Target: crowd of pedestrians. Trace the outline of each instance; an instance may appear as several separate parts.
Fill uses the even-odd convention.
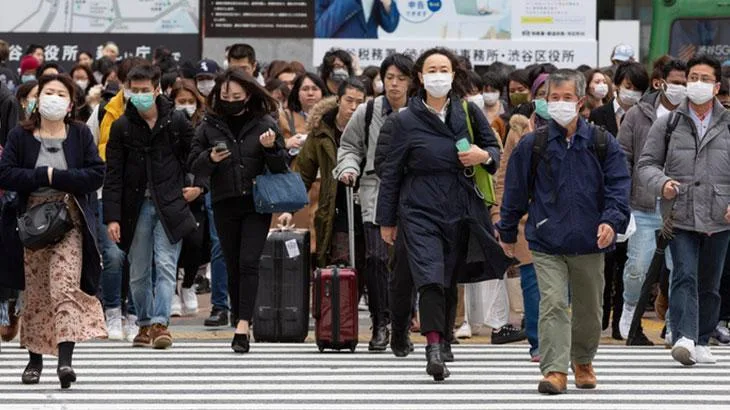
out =
[[[71,363],[75,343],[99,337],[127,341],[134,347],[171,348],[170,317],[198,313],[198,294],[208,280],[212,310],[204,326],[233,326],[232,351],[246,354],[250,349],[261,258],[270,228],[297,226],[311,231],[312,269],[350,262],[349,231],[354,230],[359,292],[369,309],[372,331],[368,349],[406,357],[414,350],[409,332],[420,332],[426,339],[426,372],[436,380],[449,378],[453,344],[489,329],[492,344],[528,341],[526,351],[544,374],[537,390],[551,394],[565,393],[570,367],[578,389],[596,388],[597,378],[592,365],[603,331],[631,345],[653,345],[642,329],[630,333],[646,276],[657,249],[656,230],[664,230],[673,238],[666,252],[663,283],[654,291],[657,315],[666,321],[663,336],[673,358],[684,365],[715,362],[708,345],[730,345],[730,254],[730,127],[728,73],[713,57],[697,56],[685,62],[666,55],[655,62],[651,73],[634,59],[630,46],[616,46],[610,67],[561,69],[547,63],[518,69],[499,63],[479,68],[445,48],[430,48],[415,59],[400,53],[387,56],[380,67],[362,67],[346,50],[329,50],[315,73],[298,61],[258,62],[254,48],[243,43],[228,46],[224,61],[177,62],[164,47],[155,51],[153,60],[120,57],[116,44],[108,42],[99,59],[82,52],[71,70],[44,61],[44,47],[31,44],[16,71],[0,66],[0,188],[2,192],[0,219],[0,337],[7,342],[18,334],[30,357],[21,382],[39,383],[45,355],[58,355],[58,379],[65,389],[77,379]],[[254,179],[263,174],[291,171],[300,173],[311,203],[296,214],[260,213],[254,203]],[[349,226],[347,188],[356,187],[355,226]],[[61,233],[39,243],[37,232],[45,221]],[[0,40],[0,65],[8,60],[8,45]],[[508,285],[518,277],[521,293]]]

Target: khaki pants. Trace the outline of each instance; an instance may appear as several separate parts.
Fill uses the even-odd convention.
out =
[[[602,320],[602,296],[604,284],[604,254],[594,254],[574,256],[551,255],[533,252],[533,259],[536,270],[540,293],[539,340],[541,359],[540,368],[544,375],[550,372],[559,372],[567,374],[570,359],[577,364],[586,364],[593,361],[600,341]]]

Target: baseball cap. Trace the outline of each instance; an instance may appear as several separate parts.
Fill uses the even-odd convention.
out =
[[[25,55],[20,61],[20,69],[21,73],[30,70],[38,69],[40,67],[40,63],[34,56],[30,55]]]
[[[214,60],[208,59],[203,59],[198,63],[196,72],[196,76],[206,74],[213,75],[217,75],[219,68],[218,64]]]
[[[612,60],[614,60],[622,62],[631,60],[634,56],[634,50],[632,46],[625,44],[618,44],[614,49]]]

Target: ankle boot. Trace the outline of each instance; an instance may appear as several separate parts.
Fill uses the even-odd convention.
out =
[[[369,343],[368,350],[371,351],[385,351],[388,345],[390,337],[390,333],[386,325],[380,324],[374,325],[372,337]]]
[[[441,343],[441,350],[443,361],[447,363],[450,362],[454,362],[454,356],[452,350],[451,343],[444,340],[442,340]]]
[[[62,389],[66,389],[70,388],[72,382],[76,382],[76,376],[75,372],[71,366],[58,366],[57,373]]]
[[[38,363],[29,362],[22,374],[22,384],[38,384],[41,376],[43,366],[41,362],[40,366]]]
[[[241,334],[235,333],[231,345],[234,352],[239,353],[248,353],[250,349],[250,343],[248,334]]]
[[[426,370],[429,375],[433,377],[434,381],[441,381],[450,376],[450,374],[443,359],[442,354],[441,344],[429,344],[426,348],[427,367]]]

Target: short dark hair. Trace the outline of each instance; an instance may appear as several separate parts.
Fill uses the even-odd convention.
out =
[[[481,77],[483,88],[489,86],[497,90],[501,93],[504,89],[506,85],[503,76],[499,72],[493,71],[486,71]]]
[[[687,75],[692,67],[699,65],[707,65],[713,68],[715,77],[716,77],[716,82],[720,82],[722,77],[722,67],[720,62],[715,58],[711,56],[705,54],[701,54],[690,59],[687,63]]]
[[[177,82],[177,81],[180,76],[178,72],[174,71],[173,72],[169,72],[162,74],[160,82],[161,84],[161,88],[163,91],[169,88],[174,86]]]
[[[130,83],[133,81],[143,81],[150,80],[154,88],[160,86],[161,73],[159,67],[153,65],[149,63],[145,63],[136,66],[131,69],[127,75],[125,83]]]
[[[25,55],[29,55],[36,51],[38,49],[40,49],[44,51],[45,53],[45,47],[42,45],[33,43],[29,45],[26,50]]]
[[[592,69],[593,68],[589,65],[585,64],[582,64],[575,69],[580,72],[585,73]]]
[[[381,64],[380,69],[380,74],[381,80],[384,80],[386,75],[387,70],[392,66],[396,67],[400,71],[405,75],[411,77],[414,63],[412,58],[407,55],[400,53],[395,53],[385,58]]]
[[[88,56],[92,61],[92,63],[95,59],[94,56],[91,52],[87,51],[80,51],[77,55],[76,61],[79,61],[81,56],[84,55]]]
[[[207,98],[208,109],[219,116],[225,116],[220,107],[219,101],[222,85],[227,83],[234,82],[241,86],[249,96],[246,104],[247,111],[255,117],[259,118],[278,111],[278,103],[265,88],[258,84],[257,80],[240,68],[231,67],[216,78],[214,87]]]
[[[333,67],[334,65],[335,59],[340,59],[345,65],[348,71],[349,76],[353,76],[354,73],[352,65],[352,58],[349,53],[344,50],[340,49],[335,49],[327,52],[323,58],[322,65],[320,66],[321,78],[325,81],[329,80],[334,69]]]
[[[513,81],[519,83],[523,85],[530,90],[531,86],[531,83],[529,79],[529,72],[525,69],[519,69],[510,73],[508,77],[508,81]]]
[[[342,82],[339,86],[337,95],[339,99],[346,93],[347,89],[354,89],[361,92],[365,95],[367,94],[365,86],[362,81],[361,81],[355,77],[349,77],[348,79]]]
[[[472,71],[467,71],[466,81],[465,86],[468,93],[471,93],[472,89],[477,88],[480,94],[484,87],[484,83],[481,77],[476,72]]]
[[[256,56],[255,49],[251,45],[244,43],[237,43],[230,46],[227,53],[227,60],[230,62],[231,59],[248,59],[252,64],[256,62]]]
[[[52,69],[56,69],[59,74],[64,72],[64,68],[57,63],[53,62],[45,62],[37,71],[38,76],[42,75],[45,70],[50,68]]]
[[[302,106],[299,97],[300,90],[305,79],[310,79],[322,92],[323,97],[329,96],[329,92],[325,84],[321,78],[315,74],[310,72],[306,72],[298,76],[295,80],[287,101],[287,107],[293,112],[299,112],[302,110]]]
[[[466,95],[467,91],[465,88],[467,72],[459,65],[459,61],[456,55],[448,49],[441,47],[436,47],[427,50],[420,55],[414,64],[412,77],[414,85],[420,89],[424,87],[419,78],[418,75],[423,69],[426,60],[433,55],[439,54],[445,56],[450,60],[454,74],[454,79],[452,83],[452,90],[457,96],[462,97]]]
[[[677,59],[671,59],[665,63],[661,68],[662,72],[662,77],[660,78],[666,79],[672,71],[676,71],[687,72],[687,65],[684,61]]]
[[[49,75],[41,76],[38,80],[38,95],[40,96],[45,86],[52,81],[60,81],[68,91],[70,102],[72,108],[70,112],[65,116],[64,121],[67,124],[75,122],[76,109],[75,105],[76,97],[76,86],[70,77],[65,74],[60,74],[56,75]],[[21,126],[27,131],[31,132],[40,127],[41,121],[41,117],[38,109],[34,109],[29,118],[21,123]]]
[[[618,67],[614,76],[614,83],[617,88],[620,88],[621,83],[626,79],[628,79],[634,87],[642,92],[646,91],[650,85],[650,80],[646,68],[638,62],[627,61],[621,63]]]

